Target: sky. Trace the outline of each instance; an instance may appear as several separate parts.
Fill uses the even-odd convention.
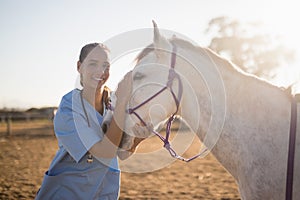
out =
[[[297,21],[300,17],[296,1],[288,0],[281,1],[277,0],[180,0],[153,0],[149,1],[139,0],[118,1],[114,0],[90,0],[86,1],[72,0],[53,0],[49,1],[29,0],[0,0],[0,91],[0,108],[12,108],[25,109],[33,107],[58,106],[63,95],[75,88],[78,81],[78,73],[76,69],[76,65],[81,47],[89,42],[103,42],[123,33],[144,28],[152,28],[152,20],[154,19],[160,28],[174,31],[183,34],[194,41],[203,46],[208,44],[210,38],[204,33],[210,19],[221,16],[225,16],[245,22],[250,21],[261,21],[270,32],[280,35],[287,46],[296,52],[296,60],[289,68],[279,69],[279,75],[276,84],[283,86],[300,79],[300,46],[300,29]],[[132,66],[131,62],[137,52],[132,52],[125,55],[114,62],[111,67],[111,76],[107,85],[114,89],[121,78]]]

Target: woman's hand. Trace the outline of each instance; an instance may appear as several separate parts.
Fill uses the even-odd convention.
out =
[[[126,107],[130,99],[132,88],[132,71],[131,71],[126,74],[121,82],[119,82],[117,89],[115,93],[116,97],[116,103],[114,113],[113,115],[114,119],[120,128],[123,130],[124,126],[126,111]]]
[[[153,125],[151,123],[147,123],[147,125],[145,126],[138,124],[134,124],[136,125],[132,128],[133,134],[137,140],[137,138],[139,139],[143,139],[141,140],[145,139],[150,136],[151,132],[153,129]]]
[[[130,99],[130,98],[132,91],[132,71],[129,71],[124,77],[122,81],[119,82],[117,89],[115,93],[117,98],[117,102],[116,103],[117,105],[121,103],[123,103],[127,104]]]
[[[100,141],[93,145],[91,149],[90,148],[90,153],[97,158],[112,158],[116,155],[122,136],[126,113],[126,106],[130,98],[131,93],[132,89],[132,73],[130,70],[130,72],[126,74],[124,78],[118,85],[118,87],[116,92],[117,100],[114,113],[113,118],[107,131],[104,138]]]

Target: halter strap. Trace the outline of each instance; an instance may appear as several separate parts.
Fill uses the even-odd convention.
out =
[[[165,87],[164,87],[156,93],[150,97],[140,104],[134,107],[135,108],[130,108],[126,111],[130,114],[134,114],[140,121],[144,126],[147,126],[147,124],[142,118],[136,111],[138,109],[149,102],[160,94],[164,91],[168,89],[172,95],[173,98],[175,102],[176,108],[175,112],[170,116],[167,122],[166,131],[166,137],[164,138],[161,134],[154,130],[152,129],[148,131],[150,131],[161,139],[164,144],[164,148],[166,148],[169,152],[171,156],[177,159],[187,162],[189,162],[199,157],[205,153],[208,149],[206,148],[203,150],[198,154],[188,159],[184,158],[177,154],[175,150],[171,147],[169,140],[169,139],[171,132],[171,128],[172,124],[174,121],[175,117],[179,110],[180,102],[182,97],[183,89],[182,82],[179,75],[175,70],[176,59],[177,53],[177,49],[176,45],[172,43],[172,49],[171,62],[169,71],[168,80]],[[173,89],[173,84],[175,79],[177,79],[178,85],[178,89],[177,96],[175,93]]]

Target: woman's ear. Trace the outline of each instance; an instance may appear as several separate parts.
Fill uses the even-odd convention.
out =
[[[79,61],[77,61],[77,70],[80,74],[80,70],[81,62]]]

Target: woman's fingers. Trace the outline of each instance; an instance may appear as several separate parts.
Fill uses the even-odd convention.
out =
[[[149,126],[147,123],[147,126],[144,126],[139,124],[135,124],[135,126],[133,126],[132,130],[134,134],[135,137],[144,138],[150,137],[149,136],[151,133],[152,128],[153,130],[153,125],[149,123]]]
[[[146,125],[147,129],[152,131],[154,128],[153,124],[151,122],[147,122]]]
[[[132,71],[129,71],[124,77],[122,81],[120,82],[119,83],[116,92],[117,99],[123,99],[124,101],[128,101],[130,97],[132,89]]]

